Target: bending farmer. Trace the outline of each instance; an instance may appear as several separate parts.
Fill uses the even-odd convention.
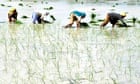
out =
[[[8,16],[9,22],[16,22],[18,13],[17,14],[16,8],[11,8],[8,13]]]
[[[108,13],[104,21],[101,25],[101,27],[102,27],[106,26],[110,21],[110,24],[111,22],[113,29],[115,25],[118,21],[119,20],[122,22],[125,27],[127,27],[127,25],[123,20],[124,17],[126,17],[126,13],[122,12],[124,13],[117,14],[119,13]]]
[[[86,17],[86,13],[84,12],[76,11],[72,11],[70,14],[70,20],[69,24],[66,25],[65,28],[71,27],[72,26],[75,21],[78,29],[80,26],[80,24],[81,20],[85,18]]]
[[[44,16],[48,16],[50,14],[47,12],[43,13],[45,14],[38,12],[34,12],[33,11],[32,16],[33,21],[32,21],[34,24],[39,23],[37,24],[41,24],[44,19]]]

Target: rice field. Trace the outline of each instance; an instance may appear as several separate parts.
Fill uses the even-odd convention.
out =
[[[0,63],[0,84],[140,84],[140,43],[140,24],[137,23],[134,27],[123,28],[117,27],[112,31],[109,25],[104,29],[101,30],[97,24],[97,26],[93,25],[89,28],[83,28],[79,29],[73,28],[67,28],[69,29],[62,28],[62,22],[58,21],[52,24],[32,24],[30,23],[16,24],[0,23]],[[28,11],[30,10],[24,9]]]
[[[5,24],[0,24],[0,34],[1,32],[0,39],[1,51],[0,60],[1,64],[0,75],[0,83],[3,84],[139,84],[140,72],[140,65],[139,67],[140,60],[139,56],[140,52],[140,46],[139,39],[140,35],[139,32],[140,32],[139,28],[116,28],[113,33],[108,29],[101,30],[96,27],[95,28],[81,29],[63,29],[58,26],[54,25],[44,25],[20,24],[22,25],[12,24],[7,25]]]

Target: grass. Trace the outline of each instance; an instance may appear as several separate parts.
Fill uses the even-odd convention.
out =
[[[133,53],[139,53],[138,49],[139,43],[139,32],[136,27],[126,29],[124,28],[115,28],[116,34],[112,34],[110,30],[107,29],[101,30],[95,27],[93,28],[81,29],[77,30],[73,29],[65,29],[58,26],[60,25],[56,23],[52,24],[23,24],[19,25],[17,24],[13,24],[9,26],[5,23],[0,24],[4,28],[0,28],[0,33],[1,33],[0,37],[1,53],[0,58],[1,56],[1,63],[0,67],[1,67],[0,83],[4,84],[11,83],[25,83],[40,84],[44,84],[49,83],[47,84],[78,83],[86,83],[90,84],[91,83],[100,84],[104,83],[111,84],[115,84],[120,83],[124,81],[129,82],[129,78],[133,82],[138,81],[138,76],[134,75],[140,72],[136,71],[139,66],[135,67],[134,64],[138,65],[138,60],[133,60],[137,58],[137,54]],[[117,34],[117,38],[113,38],[112,39],[113,35],[116,37]],[[133,59],[132,58],[133,55]]]

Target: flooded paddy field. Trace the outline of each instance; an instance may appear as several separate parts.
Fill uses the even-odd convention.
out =
[[[57,21],[52,24],[34,24],[36,25],[30,23],[31,17],[25,20],[20,18],[22,13],[19,14],[19,19],[25,23],[21,24],[10,24],[6,22],[0,23],[0,63],[1,61],[0,68],[0,83],[3,84],[139,84],[140,82],[140,52],[140,24],[136,23],[133,27],[124,28],[116,27],[112,33],[110,24],[105,29],[101,30],[98,25],[93,25],[89,28],[83,28],[79,29],[73,28],[66,29],[62,28],[62,27],[67,19],[68,12],[63,14],[67,17],[63,19],[65,20],[59,19],[63,17],[62,14],[64,12],[59,12],[52,10],[52,12],[56,17]],[[30,8],[23,8],[27,13],[24,14],[32,14],[29,10],[33,10]],[[103,17],[102,15],[100,16],[101,11],[97,10],[96,13],[98,13],[97,19]],[[132,13],[128,13],[128,18],[133,17]],[[72,10],[71,9],[69,5],[65,7],[70,9],[68,10]],[[107,5],[106,9],[110,9]],[[3,22],[7,19],[3,18]],[[74,9],[77,6],[73,5]],[[0,7],[1,11],[4,8]],[[93,8],[91,6],[86,8]],[[94,6],[96,7],[102,9],[98,6]],[[137,8],[140,6],[134,6]],[[5,11],[9,9],[5,8]],[[131,25],[133,23],[127,23]],[[58,8],[60,10],[64,9]],[[137,14],[135,16],[139,17]],[[88,19],[84,21],[88,21]]]
[[[30,84],[72,84],[88,84],[139,84],[140,72],[140,65],[139,67],[140,59],[140,44],[139,39],[140,35],[139,32],[140,32],[139,28],[119,28],[115,29],[113,35],[110,30],[101,30],[96,28],[82,29],[77,30],[75,29],[63,29],[53,25],[28,25],[24,24],[20,25],[12,24],[9,25],[5,24],[1,24],[0,35],[1,54],[0,57],[1,66],[0,75],[0,82],[4,84],[14,83],[23,84],[25,83]]]

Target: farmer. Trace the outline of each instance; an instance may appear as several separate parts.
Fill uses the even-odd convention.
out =
[[[123,24],[123,26],[127,27],[127,24],[123,21],[123,17],[124,19],[126,17],[126,13],[124,12],[119,14],[117,13],[108,13],[104,21],[101,25],[101,28],[107,25],[109,21],[112,25],[112,27],[113,29],[115,25],[118,21],[119,19]]]
[[[70,14],[70,20],[69,24],[66,25],[65,28],[71,27],[72,26],[75,21],[78,29],[80,26],[80,24],[81,20],[85,18],[86,17],[86,13],[85,12],[81,12],[76,10],[74,12],[73,10]]]
[[[35,24],[36,24],[39,23],[37,24],[46,23],[51,23],[56,20],[54,16],[52,15],[49,14],[51,13],[44,11],[46,12],[34,12],[32,13],[32,17],[33,21],[31,21]],[[46,19],[49,15],[52,20],[52,22],[46,20]]]
[[[41,24],[42,22],[43,20],[44,22],[44,17],[49,15],[49,13],[47,12],[43,13],[39,12],[33,12],[32,15],[33,22],[34,24],[38,23]]]
[[[17,14],[16,8],[11,8],[8,13],[8,16],[9,22],[16,22],[18,13]]]

